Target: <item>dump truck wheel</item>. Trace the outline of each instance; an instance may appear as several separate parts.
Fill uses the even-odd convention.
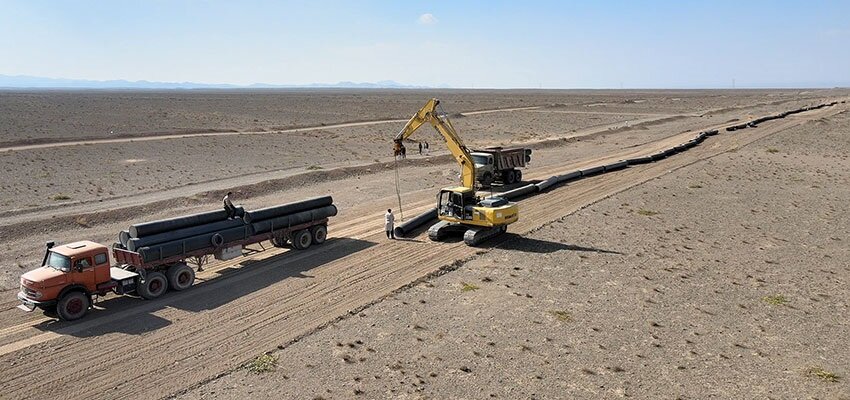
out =
[[[312,243],[312,236],[308,230],[299,230],[293,235],[292,239],[292,243],[295,248],[299,250],[303,250],[308,248]]]
[[[509,185],[515,183],[515,178],[514,171],[512,170],[508,170],[504,172],[503,179],[504,184]]]
[[[146,278],[146,279],[138,284],[137,291],[140,296],[146,299],[151,300],[159,297],[167,291],[168,287],[168,281],[165,275],[159,272],[148,272]]]
[[[59,301],[57,305],[57,312],[61,320],[66,321],[72,321],[82,318],[87,313],[90,306],[90,299],[85,293],[78,291],[73,291],[65,294]]]
[[[327,237],[327,225],[319,225],[311,228],[310,230],[312,238],[312,242],[315,244],[321,244],[325,242]]]
[[[481,184],[483,188],[488,188],[492,185],[493,181],[493,175],[488,172],[483,175],[481,180],[480,181]]]
[[[169,268],[166,273],[169,285],[173,290],[180,291],[187,289],[193,285],[195,278],[195,271],[186,264],[176,264]]]
[[[522,174],[521,170],[515,170],[514,172],[514,176],[515,182],[522,182]]]

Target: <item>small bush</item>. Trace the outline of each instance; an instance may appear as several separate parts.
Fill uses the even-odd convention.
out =
[[[57,201],[70,200],[71,198],[70,196],[60,193],[58,194],[56,194],[50,197],[52,200]]]
[[[319,170],[323,169],[323,167],[319,165],[311,165],[306,168],[308,170]]]
[[[782,295],[774,295],[772,296],[767,296],[763,298],[764,299],[762,300],[771,305],[784,305],[788,303],[788,300]]]
[[[278,357],[270,353],[264,353],[256,358],[255,360],[248,364],[246,368],[251,372],[258,374],[269,372],[273,371],[277,366]]]
[[[837,382],[840,377],[834,373],[826,370],[820,367],[814,367],[807,370],[807,375],[815,377],[827,382]]]
[[[766,151],[769,153],[775,153],[779,152],[779,150],[775,148],[768,148]]]
[[[476,290],[480,289],[479,287],[473,284],[466,283],[462,283],[462,292],[467,292]]]
[[[641,209],[636,212],[640,215],[647,216],[653,216],[659,214],[658,212],[650,210],[642,209]]]
[[[553,310],[548,312],[560,321],[564,322],[568,322],[571,320],[571,316],[567,311],[559,310]]]

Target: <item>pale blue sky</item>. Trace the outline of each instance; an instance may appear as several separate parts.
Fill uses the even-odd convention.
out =
[[[850,1],[510,1],[295,1],[80,1],[0,0],[0,74],[104,80],[113,79],[248,84],[252,83],[295,84],[392,80],[413,85],[448,85],[453,87],[634,88],[730,87],[734,78],[738,87],[850,85]]]

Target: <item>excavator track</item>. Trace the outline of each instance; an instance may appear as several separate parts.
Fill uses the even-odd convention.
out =
[[[462,224],[443,221],[439,221],[433,225],[428,229],[428,236],[430,240],[439,242],[443,241],[452,234],[463,234],[464,243],[469,246],[475,246],[487,240],[506,232],[507,226],[505,225],[497,227],[485,227],[471,226]]]
[[[440,242],[445,240],[449,236],[453,234],[461,234],[467,231],[468,227],[462,224],[440,221],[432,225],[428,230],[428,236],[430,240]]]
[[[464,234],[464,241],[467,246],[475,246],[487,240],[502,234],[506,232],[507,228],[507,225],[496,227],[470,227]]]

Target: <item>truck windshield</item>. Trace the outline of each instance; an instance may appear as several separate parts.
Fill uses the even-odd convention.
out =
[[[472,157],[475,164],[480,165],[488,165],[489,161],[489,157],[484,155],[474,155],[473,153]]]
[[[71,261],[69,257],[50,251],[47,260],[46,265],[55,269],[60,270],[64,272],[70,272]]]

